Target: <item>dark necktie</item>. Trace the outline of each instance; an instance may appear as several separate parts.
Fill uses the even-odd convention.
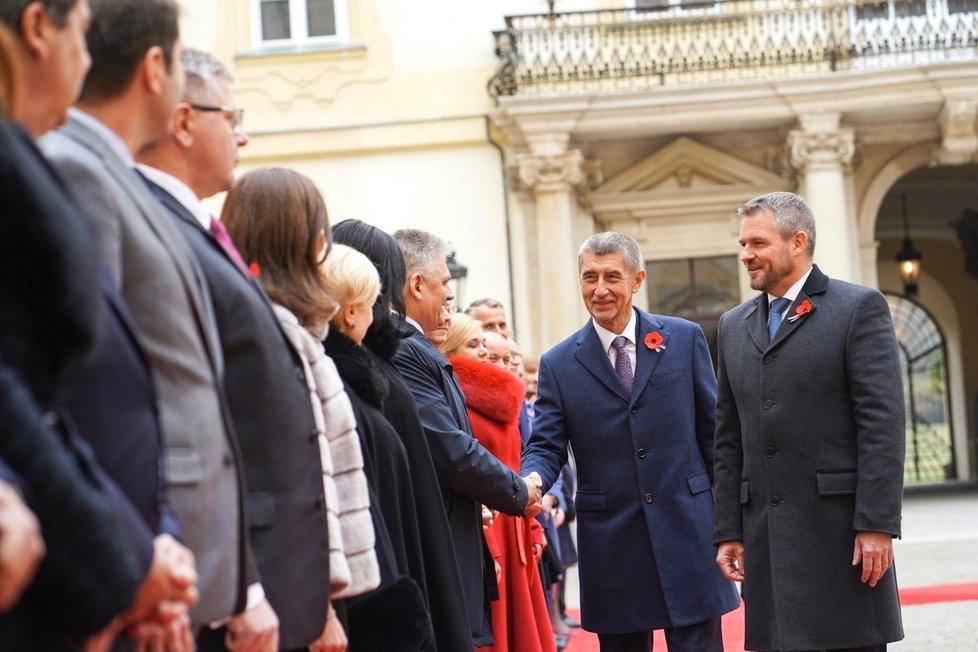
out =
[[[626,345],[628,341],[626,337],[622,336],[617,336],[612,343],[617,352],[615,367],[616,372],[623,384],[628,394],[631,393],[633,382],[633,372]]]
[[[247,266],[235,246],[223,224],[217,219],[212,217],[210,223],[210,230],[221,247],[246,277],[249,274]]]
[[[773,341],[775,335],[783,320],[783,313],[790,302],[790,299],[781,297],[772,301],[769,308],[770,313],[768,327],[769,342]]]

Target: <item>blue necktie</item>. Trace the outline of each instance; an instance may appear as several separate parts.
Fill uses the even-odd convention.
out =
[[[633,372],[626,345],[628,341],[626,337],[622,336],[617,336],[612,343],[617,352],[615,367],[616,372],[623,384],[627,393],[631,393],[633,382]]]
[[[782,322],[784,311],[790,302],[789,298],[779,298],[772,301],[769,308],[770,313],[768,327],[769,342],[773,341],[776,333]]]

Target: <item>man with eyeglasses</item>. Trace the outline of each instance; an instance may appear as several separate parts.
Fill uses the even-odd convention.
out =
[[[220,620],[244,609],[249,580],[256,576],[249,550],[241,456],[223,391],[224,363],[208,290],[200,270],[180,232],[135,169],[134,153],[166,137],[170,117],[183,92],[184,76],[180,57],[179,6],[175,0],[91,0],[91,25],[86,39],[92,62],[75,109],[70,110],[68,124],[42,138],[41,147],[73,190],[93,224],[98,253],[131,309],[134,330],[146,354],[156,389],[168,498],[180,522],[183,538],[197,559],[200,598],[189,614],[195,628]]]
[[[182,61],[186,77],[183,98],[171,116],[168,136],[138,154],[139,167],[194,253],[210,291],[225,362],[225,387],[232,418],[241,446],[248,489],[249,520],[251,545],[261,582],[249,587],[247,608],[223,627],[205,628],[198,637],[199,650],[247,649],[252,650],[305,649],[321,638],[327,625],[336,627],[336,619],[327,620],[330,580],[324,490],[315,422],[300,358],[288,341],[260,284],[255,280],[219,220],[208,212],[201,200],[231,188],[239,149],[249,142],[241,127],[242,110],[235,107],[231,73],[219,60],[204,52],[185,48]],[[271,505],[275,515],[259,513],[261,505]]]

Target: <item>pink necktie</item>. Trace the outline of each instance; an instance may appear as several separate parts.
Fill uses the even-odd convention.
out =
[[[210,230],[219,244],[226,253],[244,274],[248,277],[249,273],[247,267],[242,257],[236,248],[225,227],[220,220],[212,217],[210,223]]]

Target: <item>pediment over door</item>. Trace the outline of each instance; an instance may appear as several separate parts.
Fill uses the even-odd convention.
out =
[[[587,194],[587,200],[597,220],[607,225],[624,221],[670,218],[684,220],[713,219],[721,215],[732,216],[736,208],[752,197],[767,192],[792,189],[793,182],[766,169],[685,137],[680,137]]]

